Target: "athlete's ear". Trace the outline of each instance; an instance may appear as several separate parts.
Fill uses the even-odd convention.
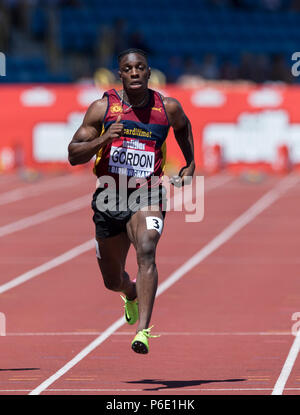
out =
[[[151,75],[151,67],[148,67],[148,79],[150,79]]]
[[[121,72],[122,71],[118,70],[118,74],[120,79],[122,79]]]

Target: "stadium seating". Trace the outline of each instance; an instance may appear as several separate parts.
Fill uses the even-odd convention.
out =
[[[244,8],[226,7],[226,1],[223,7],[214,6],[212,1],[204,0],[151,0],[151,2],[143,2],[143,7],[136,7],[136,0],[117,0],[105,3],[105,7],[97,0],[85,0],[80,7],[70,6],[57,9],[58,28],[56,35],[56,41],[61,52],[66,55],[75,52],[92,59],[99,36],[102,24],[113,26],[116,19],[122,17],[127,23],[129,34],[137,30],[143,34],[144,40],[150,51],[151,64],[160,70],[165,71],[169,64],[169,59],[173,56],[195,56],[200,62],[205,54],[212,53],[217,56],[218,64],[229,57],[234,62],[239,62],[242,53],[246,51],[256,54],[268,54],[281,53],[285,58],[287,64],[291,65],[291,56],[293,52],[297,51],[300,39],[299,14],[291,11],[288,7],[289,1],[283,2],[283,10],[271,12],[262,9],[260,0],[243,1]],[[22,62],[22,58],[9,60],[6,82],[31,80],[38,81],[59,82],[72,81],[71,75],[64,73],[58,76],[51,75],[44,60],[34,58],[30,60],[27,56]],[[32,17],[32,29],[34,37],[40,37],[44,35],[46,16],[42,8],[37,8]],[[117,64],[114,60],[111,64],[111,70]]]

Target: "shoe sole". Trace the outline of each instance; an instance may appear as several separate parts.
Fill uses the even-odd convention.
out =
[[[131,346],[134,352],[141,354],[146,354],[148,353],[148,349],[145,344],[139,341],[134,341]]]

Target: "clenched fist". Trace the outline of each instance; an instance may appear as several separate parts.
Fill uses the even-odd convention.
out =
[[[122,136],[124,130],[124,126],[121,122],[121,115],[119,115],[115,123],[113,123],[103,135],[102,137],[102,141],[103,145],[105,145],[110,144],[113,140]]]

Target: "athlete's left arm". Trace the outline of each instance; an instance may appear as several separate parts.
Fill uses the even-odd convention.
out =
[[[190,184],[195,170],[194,149],[194,145],[192,129],[190,121],[186,115],[180,103],[176,99],[168,97],[164,97],[164,103],[165,107],[170,124],[173,129],[176,140],[184,156],[187,165],[180,169],[179,176],[181,179],[181,184]]]

